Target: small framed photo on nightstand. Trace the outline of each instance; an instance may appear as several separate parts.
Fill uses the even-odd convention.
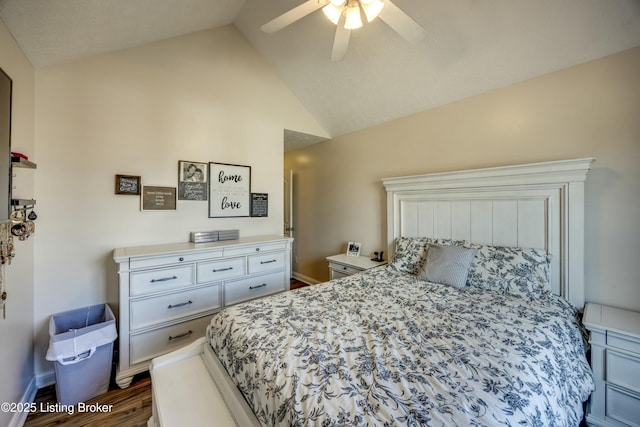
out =
[[[350,256],[356,256],[356,257],[360,255],[360,252],[361,244],[357,242],[348,242],[347,249],[347,255]]]

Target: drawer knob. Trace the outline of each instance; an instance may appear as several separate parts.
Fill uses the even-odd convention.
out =
[[[347,267],[343,267],[343,270],[347,270]]]
[[[262,288],[267,286],[267,284],[265,283],[262,284],[257,286],[250,286],[249,289],[252,290]]]
[[[173,276],[171,277],[166,277],[158,279],[153,279],[152,278],[151,283],[162,282],[172,280],[176,280],[177,278],[177,276]]]
[[[170,342],[175,340],[187,337],[193,334],[193,333],[190,329],[189,331],[179,335],[175,336],[169,336],[168,339]]]
[[[179,260],[180,262],[184,261],[184,257],[180,257]]]
[[[180,303],[178,304],[172,304],[167,307],[169,309],[177,308],[192,304],[193,303],[190,299],[189,301]]]
[[[254,250],[259,251],[260,251],[260,248],[257,248]]]

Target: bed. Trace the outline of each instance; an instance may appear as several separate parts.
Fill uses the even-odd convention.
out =
[[[593,389],[593,379],[585,355],[585,341],[578,314],[584,303],[583,235],[584,181],[593,159],[575,160],[386,179],[382,181],[387,192],[389,265],[334,281],[225,308],[213,317],[202,345],[205,363],[218,393],[235,424],[274,425],[578,425],[583,418],[582,406]],[[170,363],[172,356],[156,362],[156,368]]]

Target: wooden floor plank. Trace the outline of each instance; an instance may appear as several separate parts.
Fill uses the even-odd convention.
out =
[[[291,290],[298,289],[304,287],[309,286],[309,285],[303,282],[296,279],[291,279],[290,284],[290,288]]]
[[[55,408],[57,401],[54,385],[42,388],[38,392],[34,401],[38,409],[43,408],[44,412],[39,410],[29,414],[25,423],[24,427],[40,427],[65,426],[80,427],[89,426],[144,427],[151,416],[151,382],[148,372],[135,376],[129,388],[121,389],[112,381],[109,392],[85,402],[88,404],[112,405],[111,410],[105,413],[97,412],[74,413],[70,415],[66,412],[47,412],[47,408]],[[297,289],[309,285],[296,279],[291,279],[291,289]]]
[[[64,425],[65,426],[79,427],[90,426],[144,427],[151,416],[151,381],[148,373],[137,375],[128,388],[121,389],[113,383],[108,392],[87,401],[86,405],[99,404],[101,409],[105,408],[107,412],[92,412],[78,413],[77,408],[72,415],[66,412],[55,412],[57,401],[55,391],[55,386],[49,386],[39,390],[35,399],[37,408],[45,410],[30,413],[24,425],[26,427],[47,427]],[[53,412],[47,412],[48,408],[53,408]]]

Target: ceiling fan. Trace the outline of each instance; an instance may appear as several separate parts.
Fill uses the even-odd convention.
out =
[[[274,33],[297,21],[321,8],[326,16],[337,26],[331,57],[332,61],[337,61],[342,59],[346,53],[350,37],[351,30],[362,27],[362,16],[369,23],[378,17],[408,41],[414,43],[423,38],[425,34],[425,30],[409,16],[389,0],[308,0],[298,6],[268,22],[261,27],[262,31],[269,34]]]

